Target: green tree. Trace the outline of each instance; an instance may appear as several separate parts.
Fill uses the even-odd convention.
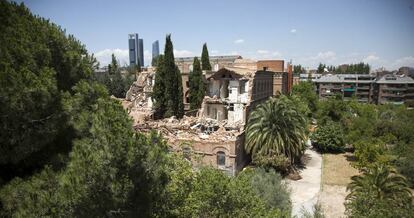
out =
[[[285,211],[290,213],[291,209],[291,205],[289,188],[287,184],[282,182],[282,176],[278,173],[271,169],[268,171],[262,168],[258,168],[253,170],[251,177],[251,182],[252,188],[257,195],[264,201],[269,209],[273,208],[277,208],[282,211]]]
[[[335,122],[330,121],[320,126],[319,125],[315,132],[311,134],[311,138],[313,146],[319,150],[321,152],[343,152],[345,148],[345,144],[343,131],[341,126],[339,123],[335,123]]]
[[[154,100],[154,105],[153,107],[155,111],[155,114],[156,118],[162,118],[164,115],[166,110],[167,104],[166,95],[165,97],[166,87],[166,80],[161,78],[166,78],[166,76],[167,72],[165,71],[164,64],[164,55],[160,55],[157,62],[158,62],[156,71],[155,76],[155,83],[153,89],[152,97]]]
[[[112,75],[118,72],[119,70],[119,65],[117,60],[114,54],[115,53],[112,53],[111,58],[111,62],[108,66],[108,72],[111,76]]]
[[[122,73],[115,55],[113,53],[112,55],[112,59],[111,64],[108,65],[108,71],[104,73],[104,75],[99,77],[93,78],[97,81],[105,85],[109,92],[109,94],[114,96],[118,98],[125,98],[127,92],[135,79],[136,70],[137,70],[136,66],[134,65],[128,68],[124,76]]]
[[[185,206],[180,215],[183,217],[262,217],[282,217],[283,213],[279,209],[272,207],[267,207],[266,203],[253,191],[251,183],[252,181],[250,175],[238,176],[234,178],[228,176],[216,169],[208,168],[203,168],[197,172],[193,182],[192,189],[185,202]]]
[[[294,65],[293,68],[293,73],[294,75],[298,75],[304,73],[305,73],[305,69],[300,65]]]
[[[0,106],[0,180],[7,181],[17,175],[22,177],[27,176],[47,163],[52,164],[59,154],[67,154],[71,147],[71,129],[66,122],[66,117],[61,108],[61,92],[72,92],[71,88],[81,79],[90,79],[94,68],[97,66],[94,57],[88,54],[84,45],[72,36],[67,34],[57,25],[45,19],[33,15],[24,5],[10,1],[0,0]]]
[[[198,109],[200,108],[205,94],[205,90],[206,90],[200,65],[200,63],[197,57],[194,58],[193,67],[193,71],[190,72],[189,77],[189,93],[190,105],[190,109]]]
[[[151,66],[153,67],[157,67],[158,65],[158,60],[159,56],[155,56],[157,57],[153,57],[151,62]]]
[[[287,157],[291,163],[298,162],[303,153],[305,148],[305,142],[307,135],[307,122],[304,114],[302,114],[295,104],[286,96],[283,95],[278,98],[272,98],[258,106],[250,115],[246,130],[246,142],[245,147],[247,152],[251,154],[254,162],[256,157],[265,156],[279,156],[281,155]]]
[[[377,164],[390,165],[393,158],[385,146],[384,143],[379,140],[362,140],[354,143],[355,152],[354,153],[356,161],[352,164],[356,169],[362,170],[367,168],[371,168]]]
[[[326,67],[326,65],[321,63],[319,63],[317,70],[317,71],[319,74],[324,73],[324,71]]]
[[[329,98],[328,100],[319,102],[318,105],[319,110],[317,112],[318,124],[322,124],[330,120],[335,121],[333,122],[338,122],[342,121],[344,117],[345,117],[349,114],[350,110],[349,106],[347,102],[343,101],[341,96],[338,95],[333,98]]]
[[[352,176],[352,181],[347,188],[351,193],[346,198],[346,212],[351,217],[412,217],[413,199],[411,191],[408,187],[406,179],[388,166],[379,164],[370,168],[364,169],[362,175]]]
[[[6,185],[0,192],[0,199],[3,206],[2,216],[30,216],[41,217],[45,216],[70,217],[142,216],[149,217],[163,214],[165,186],[168,182],[168,175],[166,169],[168,147],[158,134],[152,133],[147,136],[134,132],[131,120],[118,101],[109,98],[107,91],[104,87],[96,83],[91,84],[82,81],[74,87],[74,96],[68,93],[64,95],[63,105],[65,113],[70,117],[69,122],[74,129],[76,138],[67,166],[60,171],[56,172],[47,167],[40,173],[24,181],[18,178]]]
[[[306,82],[301,82],[298,84],[293,86],[292,91],[292,95],[296,95],[299,96],[301,100],[307,104],[312,113],[314,113],[317,111],[318,107],[318,97],[315,91],[315,87],[312,82],[308,81]]]
[[[211,70],[211,66],[209,58],[209,55],[207,47],[207,43],[204,43],[203,46],[201,58],[202,68],[202,70]]]
[[[164,77],[165,82],[165,93],[164,91],[166,105],[166,109],[163,117],[175,116],[179,118],[183,117],[184,113],[183,94],[183,87],[181,75],[180,71],[175,64],[173,46],[171,39],[171,35],[167,35],[165,43],[164,56],[164,60],[160,63],[163,65],[161,69],[165,71]]]

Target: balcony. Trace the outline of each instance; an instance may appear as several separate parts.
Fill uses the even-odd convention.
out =
[[[368,91],[359,91],[355,94],[360,95],[368,95],[371,93]]]
[[[380,94],[382,95],[380,96],[389,97],[404,97],[405,93],[402,92],[398,93],[388,93],[384,92]]]
[[[357,89],[360,90],[368,90],[372,87],[368,86],[358,86]]]
[[[381,89],[384,90],[400,91],[404,91],[408,88],[404,87],[400,87],[386,86],[381,86]]]

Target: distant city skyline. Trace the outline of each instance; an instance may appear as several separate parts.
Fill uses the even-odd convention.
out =
[[[281,59],[312,68],[316,67],[321,62],[330,65],[361,62],[369,63],[374,69],[382,67],[392,70],[402,66],[414,66],[414,2],[410,0],[389,1],[385,0],[348,0],[340,1],[318,0],[311,1],[261,0],[256,1],[228,0],[192,1],[188,0],[176,1],[138,1],[126,0],[114,2],[108,0],[74,1],[29,0],[24,2],[32,12],[57,24],[85,44],[90,53],[94,53],[102,66],[109,63],[111,54],[114,53],[120,61],[121,65],[128,64],[128,44],[125,39],[128,33],[138,32],[141,38],[145,39],[143,53],[145,65],[150,65],[152,57],[151,46],[153,41],[159,40],[160,53],[162,54],[166,35],[171,33],[176,57],[199,56],[204,42],[208,44],[210,55],[240,55],[244,58],[261,59]],[[140,10],[136,11],[138,5]]]

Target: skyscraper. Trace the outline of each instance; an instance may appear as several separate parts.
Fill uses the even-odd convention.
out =
[[[159,41],[157,40],[153,42],[152,45],[152,57],[153,59],[159,56]]]
[[[143,67],[144,65],[144,57],[143,46],[144,48],[143,43],[143,39],[139,39],[139,47],[138,54],[140,66]]]
[[[137,33],[133,33],[135,34],[129,34],[129,57],[130,65],[137,65],[139,62],[139,66],[143,67],[144,66],[143,49],[143,40],[139,38]]]

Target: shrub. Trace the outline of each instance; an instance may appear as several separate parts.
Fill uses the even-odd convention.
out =
[[[342,127],[338,124],[334,122],[330,121],[325,124],[325,125],[318,127],[316,131],[311,135],[311,138],[313,146],[321,152],[343,152],[345,147],[344,137]]]

